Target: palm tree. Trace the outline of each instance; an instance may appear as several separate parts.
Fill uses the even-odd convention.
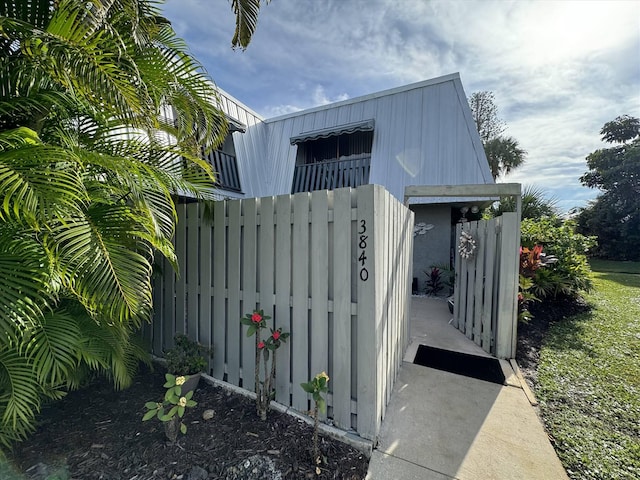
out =
[[[512,137],[502,135],[507,126],[498,116],[494,93],[486,90],[472,93],[468,100],[473,119],[484,147],[489,166],[494,180],[499,176],[507,174],[524,163],[527,152],[520,148],[518,141]]]
[[[216,89],[153,2],[145,0],[23,0],[0,3],[0,205],[0,332],[0,444],[8,445],[28,435],[43,397],[58,398],[79,385],[86,372],[99,371],[111,377],[116,387],[126,387],[144,351],[132,334],[149,318],[151,304],[151,272],[156,251],[175,263],[172,241],[176,220],[175,195],[187,192],[200,198],[208,198],[215,182],[210,166],[200,158],[201,152],[215,147],[228,131],[225,116],[217,107]],[[237,17],[235,43],[245,49],[256,24],[259,0],[232,1]]]
[[[510,172],[524,163],[527,152],[519,147],[518,141],[512,137],[499,136],[486,141],[484,144],[485,151],[494,180],[499,176],[509,174]]]
[[[557,205],[557,199],[554,197],[549,197],[546,192],[542,188],[531,185],[524,185],[522,189],[521,206],[521,220],[525,219],[538,220],[545,217],[555,218],[560,214]],[[501,216],[504,211],[515,211],[516,206],[513,197],[503,197],[497,206],[491,206],[488,213],[493,217]]]

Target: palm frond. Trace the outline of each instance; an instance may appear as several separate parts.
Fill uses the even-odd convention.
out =
[[[260,7],[260,0],[232,0],[232,9],[236,17],[236,26],[234,35],[232,41],[232,48],[242,47],[242,49],[246,49],[250,42],[251,38],[257,27],[258,16]]]
[[[30,330],[24,353],[29,356],[36,372],[37,379],[40,384],[55,388],[66,383],[67,376],[77,367],[80,345],[80,331],[74,318],[63,310],[47,312],[36,327]]]
[[[19,128],[0,133],[0,198],[0,220],[13,220],[25,222],[39,229],[44,221],[53,217],[61,216],[80,211],[81,205],[89,201],[79,174],[77,158],[70,150],[37,143],[37,137],[34,132],[26,128]]]
[[[0,330],[4,335],[0,336],[0,348],[9,341],[14,341],[19,335],[19,331],[34,326],[42,319],[45,309],[55,302],[56,290],[56,282],[52,273],[49,257],[42,245],[32,237],[24,234],[24,230],[14,224],[0,223]]]
[[[40,408],[40,397],[41,391],[33,367],[27,358],[21,355],[14,349],[0,347],[0,443],[8,446],[13,442],[24,438],[34,429],[33,424],[36,415]]]
[[[146,316],[151,305],[151,287],[150,282],[152,253],[150,244],[142,238],[146,235],[146,228],[138,228],[142,217],[127,205],[94,204],[88,208],[85,216],[70,219],[53,227],[52,238],[57,245],[62,270],[73,278],[71,288],[89,311],[124,323],[132,321],[137,324]]]

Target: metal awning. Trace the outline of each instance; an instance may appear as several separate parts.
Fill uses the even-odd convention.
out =
[[[229,129],[229,133],[238,132],[244,133],[246,130],[246,126],[239,121],[233,118],[228,115],[226,115],[226,119],[228,123]]]
[[[362,122],[341,125],[333,127],[301,134],[290,138],[291,145],[295,145],[301,143],[344,134],[351,134],[357,132],[374,131],[374,119],[370,119]]]

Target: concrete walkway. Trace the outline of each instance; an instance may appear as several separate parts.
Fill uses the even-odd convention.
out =
[[[504,386],[417,365],[411,363],[419,344],[482,355],[486,354],[448,323],[450,316],[445,302],[438,299],[413,297],[412,341],[395,385],[382,427],[378,446],[372,453],[367,480],[441,480],[448,479],[471,480],[564,480],[567,476],[533,408],[513,371],[508,371],[509,362],[501,362],[509,385]]]

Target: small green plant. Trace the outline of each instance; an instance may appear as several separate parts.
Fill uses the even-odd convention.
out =
[[[313,414],[314,420],[313,447],[313,461],[316,466],[316,475],[321,473],[319,465],[321,464],[321,458],[318,445],[318,436],[319,420],[318,415],[319,411],[323,413],[326,411],[326,402],[324,396],[328,391],[329,376],[323,371],[322,373],[318,374],[309,382],[300,384],[304,391],[312,395],[314,406]]]
[[[169,373],[165,374],[166,383],[163,386],[167,389],[164,396],[164,400],[160,402],[148,402],[144,405],[148,410],[143,417],[141,421],[147,421],[155,417],[165,424],[165,433],[168,439],[174,444],[177,439],[178,431],[185,435],[187,431],[187,426],[182,422],[186,409],[194,407],[198,404],[192,400],[193,390],[182,395],[182,387],[188,378],[188,376],[175,376]]]
[[[212,349],[204,346],[182,334],[179,334],[174,337],[175,346],[165,352],[165,357],[167,361],[167,371],[175,375],[191,375],[203,372],[208,368],[208,360],[214,354]]]
[[[256,407],[257,413],[261,420],[266,420],[267,413],[270,402],[275,396],[276,352],[281,345],[291,335],[282,331],[281,327],[275,330],[271,329],[271,335],[267,338],[263,340],[261,334],[262,329],[268,328],[266,320],[272,317],[264,315],[263,310],[255,310],[241,318],[241,323],[248,326],[246,335],[249,337],[255,334],[255,346],[256,350],[255,363],[255,381]],[[260,366],[262,362],[263,366],[263,373],[261,378]]]

